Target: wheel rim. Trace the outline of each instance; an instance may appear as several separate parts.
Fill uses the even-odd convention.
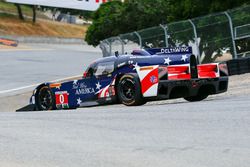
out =
[[[53,103],[53,98],[50,90],[48,90],[50,89],[45,87],[41,89],[39,93],[39,103],[42,110],[48,110],[52,109]]]
[[[129,79],[126,79],[122,80],[120,88],[121,89],[120,93],[121,91],[121,96],[127,100],[134,100],[135,92],[135,82],[134,84],[133,80]]]

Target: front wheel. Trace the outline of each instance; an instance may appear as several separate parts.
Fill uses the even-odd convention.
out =
[[[53,93],[49,87],[48,86],[45,86],[41,87],[37,93],[36,98],[36,103],[38,110],[44,110],[42,111],[53,110],[55,107],[55,99]]]
[[[146,103],[142,96],[141,89],[140,81],[138,76],[134,74],[127,74],[123,76],[122,76],[119,81],[117,87],[117,92],[119,100],[125,105],[130,106],[135,106],[142,105]]]
[[[195,96],[185,97],[184,99],[190,102],[202,101],[203,100],[207,98],[209,96],[206,94],[199,94]]]

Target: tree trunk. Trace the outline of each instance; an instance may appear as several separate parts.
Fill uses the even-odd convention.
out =
[[[37,22],[36,21],[36,12],[37,6],[35,5],[32,7],[33,11],[33,23]]]
[[[19,17],[19,19],[24,20],[24,18],[20,4],[15,4],[15,5],[17,8],[18,13]]]

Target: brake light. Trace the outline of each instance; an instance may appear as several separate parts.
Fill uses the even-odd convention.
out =
[[[199,72],[209,72],[213,71],[216,72],[217,70],[217,64],[206,64],[204,65],[199,65],[198,68]]]
[[[189,65],[172,65],[174,66],[169,66],[167,67],[168,73],[168,79],[171,80],[186,80],[191,78],[191,75],[189,71]]]
[[[219,77],[218,69],[218,65],[216,64],[201,64],[203,65],[198,65],[197,68],[198,68],[198,72],[199,78],[214,78]]]
[[[177,66],[168,66],[168,73],[171,74],[188,73],[189,69],[189,66],[181,66],[175,65]]]

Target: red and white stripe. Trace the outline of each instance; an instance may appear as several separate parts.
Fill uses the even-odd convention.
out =
[[[107,86],[101,90],[99,94],[98,93],[98,98],[103,98],[110,97],[109,93],[109,89],[110,85]]]
[[[159,66],[157,65],[153,66],[151,66],[137,67],[136,70],[140,79],[141,85],[141,91],[144,97],[150,97],[157,96],[158,90],[159,78],[159,74],[158,70]]]
[[[98,96],[98,98],[106,98],[111,96],[111,95],[115,95],[115,91],[114,90],[116,89],[114,89],[116,78],[114,78],[112,82],[108,85],[99,91],[97,92]],[[110,90],[111,90],[111,94],[110,95]]]

